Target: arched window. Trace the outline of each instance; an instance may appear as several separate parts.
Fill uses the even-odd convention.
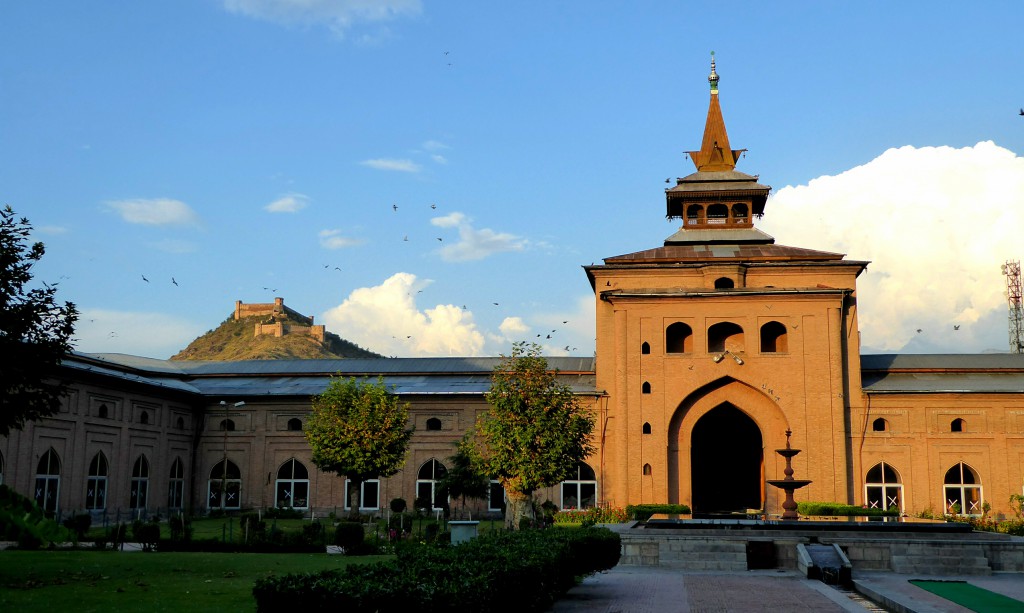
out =
[[[969,466],[961,462],[950,468],[946,473],[944,480],[944,494],[946,513],[956,515],[967,515],[978,516],[982,515],[982,484],[979,475]]]
[[[183,508],[184,481],[184,473],[183,464],[180,458],[176,458],[171,467],[169,475],[168,500],[168,507],[171,509],[179,509]]]
[[[380,492],[380,480],[375,477],[364,479],[361,485],[359,493],[360,498],[359,503],[359,509],[365,511],[372,511],[380,508],[379,494]],[[349,493],[349,486],[346,478],[345,486],[344,509],[351,509]]]
[[[35,489],[35,502],[44,511],[55,513],[58,509],[61,464],[59,456],[54,449],[50,448],[41,458],[37,466]]]
[[[707,207],[707,223],[710,225],[719,225],[724,224],[727,222],[729,210],[725,204],[720,203],[716,203]]]
[[[500,512],[504,513],[506,506],[504,489],[498,480],[491,480],[488,496],[488,512]]]
[[[426,422],[426,429],[429,431],[439,431],[442,427],[442,423],[440,419],[436,418],[429,418]]]
[[[743,330],[739,325],[732,322],[719,322],[709,327],[708,332],[708,351],[712,353],[717,353],[725,351],[729,351],[733,354],[743,352],[745,347]]]
[[[233,420],[229,419],[224,419],[220,421],[219,430],[224,431],[235,431],[235,424]]]
[[[141,411],[139,418],[139,423],[143,425],[148,425],[149,423],[149,415],[147,411]]]
[[[186,429],[185,428],[185,422],[183,418],[184,417],[178,417],[176,421],[176,428],[180,430]]]
[[[645,476],[651,476],[652,474],[652,468],[650,464],[649,463],[645,463],[642,468],[642,474]]]
[[[687,207],[686,214],[686,225],[697,225],[701,223],[703,214],[703,206],[699,204],[692,204]]]
[[[416,489],[416,500],[430,501],[431,508],[435,510],[441,509],[445,501],[441,499],[437,482],[446,474],[447,470],[445,466],[435,459],[432,459],[422,465],[417,474]]]
[[[894,468],[885,462],[881,462],[870,469],[867,473],[865,481],[865,499],[869,508],[887,510],[893,509],[903,512],[903,488],[899,474]]]
[[[966,432],[966,423],[964,419],[960,418],[957,418],[951,421],[950,428],[950,432]]]
[[[292,457],[279,468],[275,487],[276,493],[275,506],[279,508],[286,508],[305,509],[309,507],[309,484],[308,471],[304,465]]]
[[[760,331],[760,349],[761,353],[784,353],[788,352],[788,341],[787,328],[783,323],[776,321],[770,321],[761,326]]]
[[[734,281],[730,278],[726,277],[720,277],[715,280],[714,285],[715,289],[733,289],[735,285]]]
[[[108,465],[106,457],[102,452],[98,452],[92,459],[89,465],[87,478],[86,497],[86,502],[85,506],[87,510],[102,510],[106,508],[106,502],[108,471]]]
[[[580,462],[573,472],[571,477],[561,483],[561,509],[580,509],[595,508],[597,500],[597,483],[594,471],[588,464]]]
[[[879,432],[883,432],[888,431],[888,422],[883,418],[876,418],[872,423],[872,431]]]
[[[649,343],[645,341],[645,342],[642,343],[641,348],[641,353],[642,355],[646,355],[650,354],[650,347]]]
[[[645,381],[642,385],[642,394],[650,394],[651,392],[651,385],[649,382]]]
[[[666,329],[666,353],[688,353],[692,352],[692,343],[693,335],[690,326],[682,322],[676,322],[669,325]]]
[[[287,431],[302,431],[303,426],[301,420],[297,418],[290,418],[287,423]]]
[[[135,462],[133,466],[131,478],[129,507],[132,509],[146,509],[148,498],[149,472],[149,465],[148,461],[144,455],[140,455]]]
[[[241,487],[241,474],[238,466],[229,460],[223,460],[214,466],[209,475],[208,488],[208,508],[233,509],[239,509],[241,505],[240,493]]]
[[[649,422],[645,422],[642,427],[642,433],[646,435],[648,435],[652,433],[652,428]]]
[[[108,418],[108,408],[106,404],[100,404],[97,410],[97,417],[102,418]]]
[[[733,223],[738,224],[743,224],[748,222],[749,220],[748,208],[746,203],[734,203],[732,206],[732,213]]]

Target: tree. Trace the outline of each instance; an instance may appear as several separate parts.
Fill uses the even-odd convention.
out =
[[[573,469],[593,451],[590,436],[594,428],[594,417],[580,405],[577,398],[568,386],[558,383],[555,372],[550,371],[536,344],[515,343],[510,356],[505,356],[493,373],[491,387],[485,397],[491,408],[477,423],[476,451],[486,472],[501,483],[505,489],[508,501],[505,523],[507,528],[518,529],[525,519],[534,521],[533,492],[538,489],[555,485],[567,478]]]
[[[460,499],[462,512],[465,513],[466,499],[485,499],[490,491],[490,478],[483,472],[473,452],[471,439],[468,435],[456,443],[456,453],[449,457],[450,467],[438,483],[442,499],[448,497]]]
[[[72,350],[71,341],[78,315],[75,305],[69,301],[60,306],[56,299],[57,286],[43,283],[41,287],[30,288],[33,266],[45,253],[43,242],[28,243],[32,228],[26,218],[16,219],[12,207],[6,206],[0,213],[0,357],[0,435],[7,436],[12,429],[21,429],[25,423],[57,413],[68,387],[59,378],[58,371],[62,358]]]
[[[312,461],[320,470],[333,472],[348,479],[348,497],[352,518],[358,518],[361,486],[366,479],[392,476],[402,468],[413,429],[407,428],[409,403],[400,403],[397,396],[388,390],[382,377],[372,381],[332,377],[327,389],[313,399],[311,415],[304,428],[306,438],[312,448]]]

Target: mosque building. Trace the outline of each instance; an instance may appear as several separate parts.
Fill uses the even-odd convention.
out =
[[[685,503],[700,513],[758,510],[780,515],[783,496],[766,482],[784,477],[785,461],[775,452],[792,432],[795,476],[813,482],[797,493],[798,500],[829,501],[918,512],[1011,515],[1010,496],[1024,493],[1024,354],[861,355],[856,280],[869,264],[840,254],[778,244],[754,225],[765,213],[770,187],[735,168],[743,150],[731,148],[719,100],[719,78],[712,60],[709,109],[700,149],[689,153],[696,170],[665,190],[667,218],[680,220],[681,228],[658,246],[584,267],[595,296],[596,357],[552,357],[547,362],[595,415],[594,452],[566,481],[536,495],[563,508],[646,503]],[[484,396],[498,358],[379,358],[213,362],[170,361],[123,355],[73,353],[61,367],[72,387],[59,412],[0,439],[0,480],[52,511],[107,513],[290,507],[320,514],[357,504],[368,513],[381,510],[394,498],[425,499],[440,509],[436,485],[457,442],[487,408]],[[316,470],[302,430],[313,397],[336,375],[382,378],[409,406],[414,433],[404,469],[393,477],[365,482],[358,502],[348,500],[343,478]],[[502,492],[496,484],[482,510],[501,512]]]

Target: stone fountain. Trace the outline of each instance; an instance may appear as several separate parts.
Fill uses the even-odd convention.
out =
[[[793,469],[791,463],[792,458],[802,451],[798,449],[792,449],[790,444],[791,430],[786,430],[786,445],[785,449],[778,449],[775,451],[786,459],[786,466],[784,472],[786,478],[779,480],[768,480],[767,483],[785,491],[786,497],[783,506],[784,513],[782,515],[782,520],[796,520],[800,517],[797,512],[797,503],[795,502],[793,494],[795,490],[803,487],[811,483],[811,480],[799,480],[793,478]]]

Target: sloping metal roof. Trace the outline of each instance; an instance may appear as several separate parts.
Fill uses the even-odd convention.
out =
[[[866,393],[1024,393],[1024,354],[866,354],[861,356],[862,388]]]
[[[685,243],[687,244],[668,244],[664,246],[637,252],[607,258],[603,259],[606,264],[626,264],[660,262],[666,263],[673,262],[724,260],[753,261],[782,260],[787,261],[816,261],[843,260],[844,254],[820,251],[774,244],[747,244],[743,243],[729,244]],[[848,262],[854,265],[858,262]]]
[[[734,244],[745,243],[770,244],[774,243],[775,238],[756,228],[735,228],[695,229],[684,226],[664,241],[666,245],[675,244],[700,243],[704,244],[721,243],[730,243]]]

